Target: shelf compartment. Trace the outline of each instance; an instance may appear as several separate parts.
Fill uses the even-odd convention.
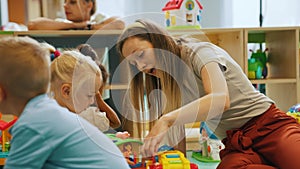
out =
[[[297,84],[295,83],[279,83],[281,84],[275,83],[267,83],[266,86],[266,95],[275,101],[277,107],[286,112],[287,112],[290,107],[296,104],[297,104]]]
[[[244,43],[243,38],[243,29],[237,28],[227,28],[223,29],[210,29],[190,30],[182,30],[170,31],[171,35],[173,35],[177,37],[184,36],[189,36],[197,39],[201,41],[211,42],[212,43],[220,47],[229,53],[230,55],[242,68],[244,71],[244,67],[245,59],[241,56],[243,56],[243,52],[244,48],[243,43]]]
[[[258,29],[245,29],[245,39],[248,43],[245,44],[245,58],[249,59],[248,52],[249,50],[247,44],[250,43],[261,43],[259,44],[265,43],[266,48],[268,48],[268,61],[267,65],[268,69],[268,73],[267,78],[277,78],[281,77],[290,78],[294,78],[298,77],[297,72],[298,67],[297,63],[299,62],[297,56],[298,43],[297,42],[297,29],[290,28],[282,29],[278,29],[266,28],[262,29],[256,28]],[[248,67],[248,63],[246,63],[246,67]]]

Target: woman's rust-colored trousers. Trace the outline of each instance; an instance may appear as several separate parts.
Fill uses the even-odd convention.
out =
[[[221,150],[220,153],[221,161],[217,169],[300,169],[300,125],[293,117],[289,116],[284,112],[280,110],[273,104],[266,112],[259,116],[255,117],[246,123],[245,125],[238,129],[227,131],[227,137],[221,141],[225,144],[225,149]]]

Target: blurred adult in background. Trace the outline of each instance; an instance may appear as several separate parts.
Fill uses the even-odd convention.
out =
[[[64,4],[64,8],[66,19],[59,18],[55,20],[43,17],[37,18],[33,20],[29,21],[28,26],[27,24],[29,30],[67,30],[71,29],[80,30],[87,30],[110,29],[123,29],[125,24],[120,20],[116,17],[111,17],[107,18],[101,14],[95,14],[96,10],[96,0],[65,0]]]

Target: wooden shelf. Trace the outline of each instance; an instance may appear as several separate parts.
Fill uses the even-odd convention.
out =
[[[102,35],[106,35],[104,36],[113,35],[120,35],[122,31],[120,30],[81,30],[42,30],[34,30],[30,31],[18,31],[14,32],[14,35],[17,36],[23,36],[28,35],[38,37],[52,37],[69,36],[83,36]]]
[[[256,84],[270,84],[274,83],[272,84],[277,83],[277,84],[284,83],[296,83],[297,81],[296,77],[295,79],[291,78],[284,78],[280,79],[280,78],[278,79],[259,79],[251,80],[250,79],[251,83]]]
[[[299,67],[300,62],[299,55],[299,34],[300,27],[255,27],[251,28],[232,28],[210,29],[196,29],[174,30],[169,30],[170,34],[176,36],[190,36],[202,40],[209,41],[219,46],[228,52],[232,57],[241,67],[246,75],[248,72],[248,43],[263,43],[269,49],[268,62],[268,74],[267,79],[249,80],[254,84],[266,84],[266,95],[273,99],[280,108],[285,111],[292,105],[300,102],[300,72]],[[122,30],[101,30],[97,31],[89,30],[68,30],[64,31],[29,31],[13,32],[13,36],[29,36],[41,41],[43,40],[57,47],[66,47],[75,46],[81,43],[89,42],[94,46],[101,48],[101,47],[114,46]],[[121,80],[119,84],[115,84],[107,86],[107,89],[112,90],[124,90],[128,89],[128,84],[122,84]],[[110,62],[112,64],[118,65],[118,63]]]
[[[248,71],[248,46],[250,43],[254,43],[264,44],[269,50],[268,65],[268,74],[267,79],[258,79],[250,80],[252,84],[265,84],[265,94],[273,100],[275,101],[277,106],[284,111],[287,111],[291,106],[300,102],[300,51],[299,47],[300,35],[300,27],[256,27],[252,28],[232,28],[210,29],[196,29],[174,30],[169,30],[170,34],[176,36],[189,36],[204,41],[209,41],[219,46],[228,52],[232,57],[241,67],[245,74],[247,75]],[[118,37],[122,32],[121,30],[103,30],[99,31],[87,30],[68,30],[64,31],[32,31],[8,32],[0,33],[0,36],[29,36],[41,41],[45,41],[57,47],[73,47],[79,45],[77,44],[88,42],[96,47],[109,47],[115,45]],[[119,105],[122,101],[122,93],[129,88],[128,84],[123,84],[122,80],[116,84],[109,85],[104,89],[113,90],[121,97],[113,101]],[[199,123],[186,124],[187,130],[192,129],[197,131],[187,136],[188,145],[198,145],[198,135]],[[109,62],[117,67],[120,60]],[[121,80],[123,75],[119,75]]]
[[[116,43],[117,39],[122,31],[120,30],[65,30],[55,30],[51,31],[43,30],[34,30],[30,31],[18,31],[14,32],[13,36],[28,36],[33,38],[41,42],[46,42],[50,44],[55,46],[57,48],[70,48],[75,47],[80,44],[87,43],[91,45],[95,48],[103,48],[107,47],[112,48]]]
[[[115,84],[111,85],[107,85],[104,89],[115,90],[125,90],[130,88],[131,87],[127,84]]]

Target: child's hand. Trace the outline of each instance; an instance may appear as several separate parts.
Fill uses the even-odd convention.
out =
[[[126,139],[131,136],[130,135],[127,131],[123,131],[125,132],[117,132],[116,135],[117,138]]]
[[[151,130],[144,140],[144,143],[142,147],[141,148],[141,153],[142,153],[144,157],[150,157],[156,155],[160,144],[161,144],[162,140],[169,128],[168,122],[164,120],[163,115],[156,123]]]

